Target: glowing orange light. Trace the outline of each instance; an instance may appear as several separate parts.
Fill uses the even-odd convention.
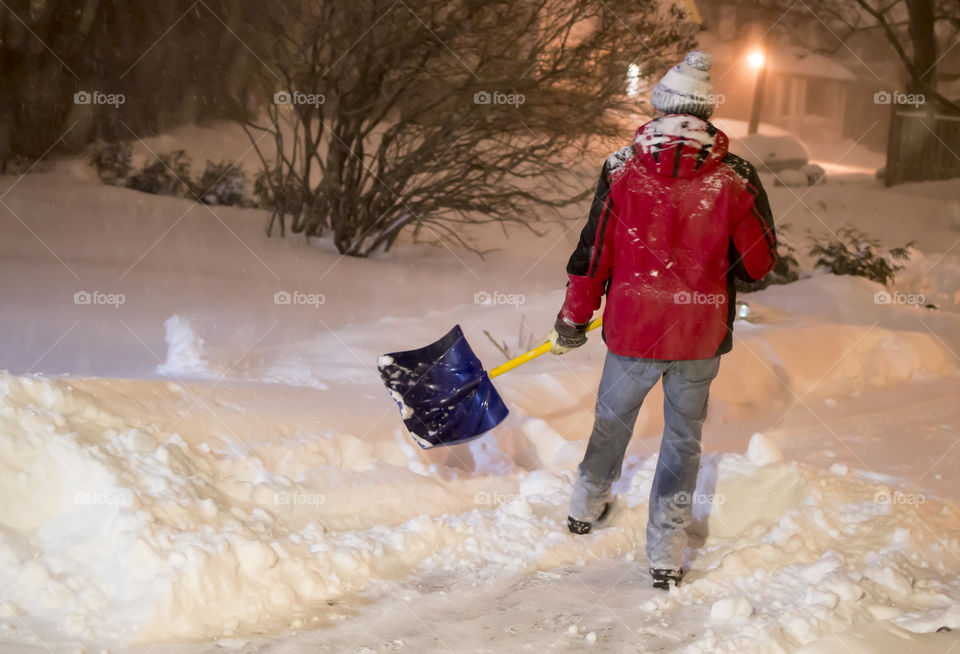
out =
[[[764,65],[766,58],[764,51],[758,48],[750,52],[747,57],[748,64],[755,69],[759,69]]]

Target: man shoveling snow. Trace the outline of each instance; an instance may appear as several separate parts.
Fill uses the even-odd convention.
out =
[[[571,501],[568,523],[571,532],[584,535],[603,517],[611,501],[611,485],[620,475],[624,454],[644,398],[659,379],[663,378],[665,427],[651,492],[646,547],[655,587],[666,589],[683,577],[682,561],[699,466],[701,431],[706,414],[709,388],[718,371],[720,356],[731,350],[735,304],[735,276],[748,282],[764,278],[776,261],[776,240],[769,204],[753,165],[728,152],[728,137],[709,122],[715,106],[708,54],[693,50],[661,79],[650,96],[658,117],[638,129],[634,143],[611,156],[603,166],[589,218],[566,268],[569,278],[565,300],[550,337],[553,354],[561,354],[586,343],[586,327],[605,293],[603,336],[608,351],[598,392],[594,425]]]

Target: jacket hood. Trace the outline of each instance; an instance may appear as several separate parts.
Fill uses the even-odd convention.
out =
[[[703,174],[716,167],[727,154],[729,139],[724,133],[707,121],[688,114],[669,114],[655,119],[643,125],[637,130],[634,147],[643,164],[650,170],[666,177],[688,178]]]

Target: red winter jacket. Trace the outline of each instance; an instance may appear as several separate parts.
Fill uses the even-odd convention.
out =
[[[732,348],[732,329],[735,310],[735,276],[747,281],[759,280],[771,270],[777,259],[774,227],[768,201],[752,164],[728,152],[728,137],[713,125],[689,114],[665,115],[639,127],[633,145],[616,152],[604,164],[587,223],[567,267],[569,281],[561,316],[576,324],[588,322],[606,292],[603,337],[610,351],[625,356],[667,360],[703,359],[727,352]]]

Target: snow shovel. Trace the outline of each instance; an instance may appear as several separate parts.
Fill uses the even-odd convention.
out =
[[[508,409],[490,380],[549,351],[551,346],[549,341],[500,365],[487,373],[467,342],[460,327],[456,325],[444,336],[426,347],[383,355],[378,360],[378,369],[389,392],[399,406],[404,425],[420,446],[425,449],[462,443],[473,439],[492,429],[506,418]],[[598,318],[588,325],[587,332],[601,326],[602,319]]]

